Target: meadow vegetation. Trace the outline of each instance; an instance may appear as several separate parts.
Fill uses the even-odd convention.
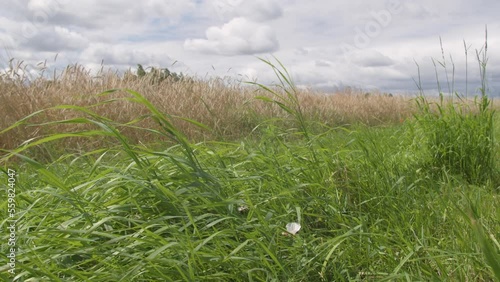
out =
[[[271,120],[279,122],[287,115],[278,106],[255,100],[255,96],[268,95],[257,87],[251,87],[229,78],[215,78],[208,80],[199,79],[181,80],[176,76],[160,80],[155,76],[126,74],[121,76],[114,72],[102,72],[97,75],[91,75],[89,71],[78,65],[69,66],[59,75],[51,80],[37,79],[26,85],[29,77],[24,76],[23,65],[14,64],[11,73],[4,74],[4,80],[0,87],[0,111],[4,113],[6,119],[0,120],[0,128],[6,128],[25,117],[38,111],[49,109],[31,118],[29,126],[21,125],[10,131],[0,135],[0,143],[4,144],[5,149],[14,149],[27,139],[74,130],[74,125],[54,124],[47,126],[36,126],[37,123],[74,118],[76,114],[69,110],[53,109],[59,105],[74,105],[91,108],[97,114],[119,123],[126,123],[149,113],[142,105],[125,101],[114,101],[112,105],[107,104],[107,100],[124,98],[125,93],[121,91],[103,97],[95,94],[111,89],[136,89],[162,112],[195,120],[206,125],[210,130],[201,130],[192,124],[176,118],[171,122],[193,142],[209,140],[240,140],[252,135],[253,130],[263,122]],[[356,124],[377,125],[399,124],[413,114],[413,107],[410,101],[411,97],[398,96],[392,97],[378,93],[367,94],[359,90],[349,89],[341,93],[325,94],[303,89],[297,94],[304,111],[305,118],[319,121],[330,127]],[[122,132],[132,144],[157,142],[158,135],[123,128]],[[91,148],[97,148],[105,144],[97,140],[81,142],[70,140],[59,145],[66,148],[88,150],[79,146],[96,145]],[[138,125],[151,128],[158,128],[154,121],[143,120]],[[12,76],[15,80],[7,80]]]
[[[52,80],[40,79],[27,85],[21,77],[4,76],[0,84],[0,109],[7,117],[0,122],[1,166],[6,175],[9,169],[16,170],[16,272],[11,276],[6,256],[0,257],[0,279],[22,281],[493,281],[500,278],[500,180],[499,119],[484,86],[475,100],[436,98],[357,93],[322,94],[297,89],[281,63],[262,60],[276,72],[277,84],[270,86],[254,83],[244,87],[236,81],[222,79],[202,80],[164,79],[158,83],[132,75],[121,77],[114,73],[101,74],[97,79],[79,66],[68,67],[62,75]],[[7,200],[0,200],[0,227],[5,231],[8,224]],[[295,236],[285,232],[289,222],[298,222],[302,227]],[[7,253],[8,233],[1,232],[1,253]]]

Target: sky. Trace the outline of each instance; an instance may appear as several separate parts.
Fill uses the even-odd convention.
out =
[[[278,60],[285,66],[297,86],[328,92],[350,87],[370,91],[375,89],[389,93],[415,93],[418,89],[417,80],[425,93],[436,93],[439,85],[443,92],[477,93],[481,84],[477,52],[483,56],[487,29],[487,55],[486,78],[490,95],[500,97],[500,1],[494,0],[422,0],[418,1],[400,0],[339,0],[335,1],[319,0],[163,0],[78,0],[4,0],[0,12],[0,70],[6,69],[10,58],[21,60],[30,66],[33,74],[37,73],[37,64],[46,61],[46,68],[61,70],[67,65],[77,63],[93,71],[103,68],[120,71],[135,70],[138,64],[145,66],[166,67],[170,70],[201,78],[224,77],[270,84],[278,81],[271,68],[259,59]]]

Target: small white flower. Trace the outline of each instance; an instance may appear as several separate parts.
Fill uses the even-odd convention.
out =
[[[243,205],[242,205],[238,207],[238,211],[241,213],[247,212],[249,208],[247,207],[249,206]]]
[[[293,235],[294,235],[301,229],[301,225],[299,223],[293,222],[292,223],[288,223],[286,226],[287,232]]]

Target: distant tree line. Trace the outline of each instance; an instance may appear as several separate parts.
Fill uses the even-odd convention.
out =
[[[136,77],[150,79],[152,84],[158,84],[168,79],[175,82],[182,81],[193,81],[192,78],[185,76],[181,71],[180,73],[172,72],[167,68],[160,68],[150,67],[144,68],[141,64],[137,64],[138,67],[136,73]]]

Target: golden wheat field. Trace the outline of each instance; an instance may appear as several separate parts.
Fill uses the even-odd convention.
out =
[[[111,99],[128,97],[126,93],[120,91],[104,97],[97,96],[101,92],[111,89],[130,89],[141,93],[160,110],[171,115],[192,119],[205,125],[212,130],[201,130],[189,123],[174,119],[175,125],[192,140],[223,139],[236,139],[248,135],[262,121],[277,117],[283,117],[283,111],[274,105],[255,99],[256,96],[269,95],[255,87],[241,82],[222,79],[174,81],[166,80],[156,85],[147,78],[138,78],[132,75],[119,76],[111,71],[96,77],[79,65],[68,66],[60,76],[52,80],[38,78],[27,85],[22,83],[23,79],[15,80],[3,80],[0,84],[0,109],[5,118],[0,121],[0,128],[4,129],[30,114],[59,105],[95,106],[91,108],[97,114],[118,122],[129,122],[146,114],[147,110],[140,105],[125,101],[104,102]],[[356,124],[379,125],[399,123],[412,115],[411,97],[378,93],[369,94],[359,91],[349,91],[327,94],[306,90],[299,90],[298,95],[304,114],[307,118],[332,126]],[[33,125],[52,121],[75,118],[75,112],[68,109],[53,109],[32,117],[27,122],[31,126],[24,126],[8,133],[0,135],[0,141],[5,149],[14,148],[27,139],[38,137],[54,132],[62,132],[80,130],[71,126],[63,127],[62,125],[43,127]],[[149,136],[130,129],[126,134],[132,143],[152,141]],[[141,126],[155,126],[147,119],[140,122]],[[78,146],[78,142],[70,142],[69,146]]]
[[[143,105],[125,100],[129,95],[122,90],[103,96],[99,94],[107,90],[116,89],[128,89],[139,92],[156,106],[159,110],[172,116],[172,123],[193,142],[208,140],[237,140],[250,135],[262,122],[286,117],[286,112],[273,103],[267,103],[255,97],[270,95],[255,85],[226,78],[175,80],[167,79],[159,83],[152,83],[150,77],[138,77],[129,72],[121,76],[112,71],[91,75],[90,71],[79,65],[72,65],[65,68],[61,74],[53,79],[41,78],[31,79],[26,84],[27,78],[15,72],[16,76],[4,74],[0,83],[0,110],[5,117],[0,122],[0,129],[5,129],[28,116],[38,113],[23,121],[23,125],[0,135],[0,143],[4,149],[13,149],[27,140],[43,137],[52,133],[75,132],[91,129],[87,125],[63,124],[59,123],[51,125],[52,121],[69,120],[81,115],[72,108],[61,109],[60,105],[70,105],[87,107],[96,114],[110,119],[118,123],[129,123],[144,128],[155,128],[156,123],[144,117],[149,112]],[[297,94],[303,114],[308,120],[318,122],[329,127],[359,124],[373,126],[396,125],[413,116],[415,108],[412,96],[374,92],[370,93],[349,88],[343,92],[325,93],[304,89],[297,89]],[[146,144],[158,141],[157,134],[149,134],[130,128],[120,128],[131,144],[141,143]],[[85,142],[79,137],[61,141],[61,146],[69,150],[90,149],[101,145],[99,141]],[[193,120],[205,125],[205,130],[180,118]],[[498,108],[499,102],[494,100],[494,107]]]

